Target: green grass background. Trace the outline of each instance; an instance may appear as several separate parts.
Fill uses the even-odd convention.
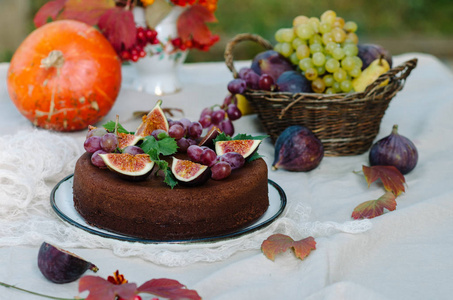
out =
[[[395,52],[418,51],[422,46],[424,51],[438,53],[439,49],[433,41],[443,40],[445,46],[453,35],[453,4],[452,0],[321,0],[219,0],[216,15],[218,22],[209,25],[213,32],[220,35],[220,40],[209,52],[191,51],[187,60],[188,62],[209,61],[216,61],[223,60],[223,55],[226,43],[238,33],[255,33],[274,43],[274,34],[277,29],[291,26],[292,19],[298,15],[315,16],[319,17],[326,9],[336,10],[337,14],[347,20],[354,20],[359,26],[358,34],[361,42],[386,41],[384,46]],[[237,45],[235,49],[235,59],[248,59],[261,50],[259,46],[251,42]],[[34,13],[47,1],[43,0],[32,0],[29,19],[21,21],[26,22],[30,33],[34,28],[32,21]],[[8,49],[0,52],[0,61],[8,61],[16,49]],[[444,49],[442,55],[453,56],[453,49]],[[408,44],[405,48],[400,44],[404,42]]]

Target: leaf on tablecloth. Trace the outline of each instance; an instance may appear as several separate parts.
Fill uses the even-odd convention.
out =
[[[270,236],[262,243],[261,248],[265,256],[273,261],[275,259],[275,255],[285,252],[288,248],[293,248],[296,256],[302,260],[307,256],[308,256],[311,251],[312,250],[316,249],[316,243],[313,237],[308,237],[299,241],[295,241],[290,237],[286,235],[282,234],[275,234]]]
[[[185,10],[178,19],[177,24],[178,35],[180,36],[183,41],[189,41],[191,38],[195,41],[200,44],[210,44],[212,35],[211,32],[205,22],[216,22],[217,20],[212,12],[205,7],[200,5],[193,5]]]
[[[397,196],[401,194],[401,193],[405,191],[404,182],[405,184],[405,178],[397,168],[393,166],[373,166],[371,167],[363,166],[362,169],[369,187],[370,184],[378,179],[381,179],[385,189],[393,193]]]
[[[139,293],[143,292],[170,299],[191,299],[196,300],[201,298],[198,293],[194,290],[187,289],[184,285],[175,280],[163,278],[158,279],[152,279],[142,284],[137,290]]]
[[[88,275],[81,278],[79,282],[79,292],[89,291],[89,294],[86,300],[110,300],[115,299],[116,296],[119,296],[124,299],[133,299],[136,293],[137,287],[135,283],[114,284],[109,281],[102,278],[98,276],[92,276]]]
[[[387,191],[385,194],[376,200],[370,200],[362,203],[357,206],[354,210],[352,214],[352,218],[357,219],[373,218],[382,215],[384,212],[384,208],[390,211],[395,210],[397,204],[395,200],[397,198],[393,192]]]

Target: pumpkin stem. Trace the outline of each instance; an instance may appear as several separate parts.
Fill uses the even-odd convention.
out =
[[[52,67],[59,69],[63,66],[64,62],[64,59],[63,52],[59,50],[52,50],[47,57],[41,60],[41,67],[44,68],[48,69]]]

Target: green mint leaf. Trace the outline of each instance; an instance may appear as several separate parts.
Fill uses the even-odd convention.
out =
[[[176,142],[174,138],[172,138],[168,137],[160,140],[156,140],[153,136],[146,136],[143,142],[140,147],[144,150],[144,152],[150,154],[148,153],[152,148],[156,150],[158,155],[162,154],[162,155],[166,156],[174,154],[177,150],[178,147]]]
[[[110,132],[114,132],[115,130],[115,128],[116,122],[112,121],[109,121],[105,124],[101,126],[103,127]],[[127,133],[125,134],[132,133],[128,131],[120,124],[118,124],[118,132],[123,133]]]
[[[157,140],[152,136],[146,136],[140,146],[144,152],[149,154],[150,155],[152,160],[154,160],[150,152],[155,152],[156,157],[154,157],[157,160],[159,160],[158,156],[159,154],[159,146]]]
[[[223,133],[221,133],[213,140],[214,144],[219,141],[225,141],[232,140],[232,138],[228,135],[226,135],[226,134],[222,132]]]
[[[232,140],[263,140],[268,137],[269,137],[268,135],[256,136],[254,136],[246,134],[238,134],[232,138],[234,139]]]
[[[258,154],[257,150],[256,152],[251,155],[251,156],[247,158],[247,162],[250,162],[263,157],[265,156]]]
[[[222,132],[214,139],[214,142],[222,141],[237,140],[263,140],[268,137],[269,137],[269,135],[251,136],[253,135],[245,134],[237,134],[236,136],[232,137],[229,136]]]
[[[168,168],[168,163],[164,160],[158,160],[155,162],[156,164],[159,168],[159,169],[164,171],[165,172]]]
[[[163,155],[166,156],[174,154],[177,150],[178,147],[177,144],[176,140],[173,138],[168,137],[158,141],[159,148],[159,152]]]
[[[167,156],[173,154],[177,151],[177,144],[174,138],[167,137],[158,141],[152,136],[147,136],[144,140],[140,147],[142,148],[144,152],[150,155],[151,160],[154,161],[158,168],[163,171],[164,175],[164,182],[172,188],[177,185],[177,181],[174,177],[168,164],[167,161],[160,159],[160,155]]]
[[[164,182],[168,185],[173,189],[178,183],[171,170],[169,169],[168,168],[165,172],[165,177]]]

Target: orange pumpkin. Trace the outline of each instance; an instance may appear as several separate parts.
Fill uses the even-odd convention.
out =
[[[79,21],[67,20],[62,20],[49,23],[33,31],[22,43],[14,54],[10,64],[7,76],[7,84],[10,97],[21,114],[31,121],[34,125],[47,129],[59,131],[72,131],[81,130],[99,121],[110,111],[119,93],[121,84],[121,61],[113,48],[106,38],[95,28]]]

